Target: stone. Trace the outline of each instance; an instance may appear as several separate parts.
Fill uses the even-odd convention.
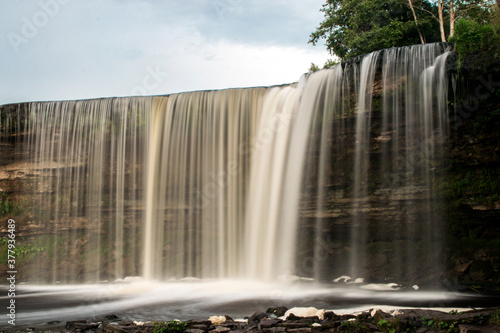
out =
[[[196,329],[188,329],[184,332],[187,333],[204,333],[205,331],[206,330]]]
[[[245,329],[245,333],[261,333],[257,328],[256,326],[251,326],[253,327],[248,327]]]
[[[187,327],[193,327],[195,325],[200,325],[207,326],[207,327],[211,325],[211,321],[207,320],[191,320],[187,322]]]
[[[212,324],[211,321],[207,320],[191,320],[187,322],[186,321],[187,327],[186,325],[187,329],[191,329],[198,330],[207,331]]]
[[[299,322],[302,323],[308,324],[319,323],[321,322],[321,319],[317,316],[313,316],[309,317],[305,317],[300,319]]]
[[[105,324],[104,324],[102,328],[104,332],[113,333],[126,333],[130,331],[130,327],[124,326],[114,325],[107,323]]]
[[[252,316],[248,318],[248,324],[249,326],[254,325],[258,325],[263,318],[268,318],[269,316],[268,314],[261,312],[262,313],[255,312]]]
[[[190,326],[187,326],[191,329],[198,330],[202,330],[204,331],[208,329],[210,325],[194,325]]]
[[[261,328],[269,328],[276,325],[277,324],[283,322],[281,319],[268,318],[264,318],[260,321],[259,326]]]
[[[258,325],[248,325],[247,327],[246,325],[245,331],[249,332],[252,331],[259,332],[259,330],[257,326]]]
[[[303,328],[305,325],[303,323],[295,322],[282,322],[284,323],[276,324],[280,327],[288,328],[287,329],[287,330],[299,328]]]
[[[324,309],[319,309],[312,307],[295,307],[291,309],[290,309],[286,312],[284,316],[288,318],[292,314],[299,317],[314,317],[316,316],[322,320],[324,319],[324,315],[325,311]]]
[[[419,328],[416,331],[416,333],[423,333],[428,332],[430,331],[428,327],[423,326]]]
[[[65,327],[67,330],[74,331],[85,331],[89,330],[96,329],[98,328],[100,324],[96,323],[87,323],[87,321],[83,320],[79,320],[77,321],[70,321],[66,323]]]
[[[264,333],[273,333],[282,332],[286,332],[286,328],[284,327],[272,327],[270,328],[263,328],[262,331]]]
[[[67,329],[71,329],[71,327],[77,324],[85,324],[88,322],[85,320],[77,320],[75,321],[69,321],[66,323],[66,327]]]
[[[467,262],[468,263],[463,263],[457,264],[454,268],[454,270],[455,272],[460,274],[461,275],[465,275],[463,274],[467,273],[470,268],[471,264]]]
[[[331,311],[326,311],[324,315],[324,321],[328,322],[333,321],[338,321],[339,318],[340,317],[333,312]]]
[[[292,313],[285,319],[288,321],[302,323],[300,324],[306,325],[314,323],[320,323],[321,321],[319,317],[317,316],[303,317],[299,317],[295,315]]]
[[[301,317],[299,317],[292,313],[290,314],[286,317],[287,322],[288,321],[297,321],[303,318]]]
[[[485,332],[480,328],[468,325],[459,325],[460,333],[478,333]]]
[[[226,321],[226,322],[220,325],[220,326],[230,328],[232,331],[238,329],[243,329],[246,325],[246,323],[233,321]]]
[[[218,326],[216,328],[210,331],[211,332],[228,332],[232,330],[228,327]]]
[[[289,329],[287,331],[287,332],[294,333],[307,333],[312,332],[312,328],[308,328],[304,327],[303,328]]]
[[[266,313],[273,315],[277,317],[281,317],[285,315],[285,314],[288,310],[288,308],[286,307],[277,307],[273,308],[268,308],[266,311]]]
[[[115,320],[119,318],[119,317],[113,314],[109,314],[109,315],[104,316],[104,320]]]
[[[211,316],[210,318],[209,316],[209,321],[214,325],[219,325],[225,322],[226,322],[227,319],[226,316]]]

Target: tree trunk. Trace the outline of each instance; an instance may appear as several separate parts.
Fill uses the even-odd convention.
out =
[[[455,18],[455,14],[454,1],[452,0],[450,0],[449,10],[450,20],[450,32],[449,37],[451,38],[454,34]]]
[[[443,8],[443,0],[438,0],[437,2],[438,6],[439,20],[441,36],[442,42],[446,42],[446,37],[444,27]]]
[[[409,5],[413,14],[415,22],[420,38],[422,44],[425,44],[425,40],[420,29],[419,24],[418,26],[418,21],[417,16],[414,9],[412,1],[414,0],[408,0]]]

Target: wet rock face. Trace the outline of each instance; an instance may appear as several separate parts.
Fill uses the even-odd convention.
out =
[[[497,69],[484,74],[465,72],[458,82],[457,89],[461,98],[457,100],[455,112],[451,126],[452,132],[448,145],[448,162],[445,181],[443,182],[441,195],[447,199],[445,208],[447,217],[445,228],[446,239],[444,256],[445,266],[443,281],[450,289],[461,290],[468,288],[490,292],[500,283],[500,204],[500,183],[500,156],[498,152],[500,117],[497,111],[500,107],[500,74]],[[472,105],[470,101],[478,102]]]

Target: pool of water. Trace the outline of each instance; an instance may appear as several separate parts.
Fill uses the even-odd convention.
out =
[[[499,298],[455,292],[424,290],[402,290],[389,285],[368,285],[364,284],[342,285],[320,285],[312,283],[266,283],[251,281],[233,281],[229,280],[203,281],[195,279],[187,279],[166,282],[148,281],[136,278],[126,280],[93,284],[65,285],[37,285],[21,284],[17,286],[15,302],[16,308],[16,327],[34,325],[42,325],[54,321],[64,322],[69,320],[88,319],[98,319],[109,314],[115,314],[122,320],[137,320],[135,321],[205,319],[213,315],[228,315],[235,319],[241,319],[271,307],[285,306],[289,308],[314,306],[319,309],[331,310],[337,313],[350,313],[375,308],[393,307],[391,308],[418,307],[440,309],[447,311],[454,309],[462,309],[500,306]],[[4,310],[8,304],[7,287],[2,285],[0,300]],[[6,328],[10,327],[4,314],[0,327]]]

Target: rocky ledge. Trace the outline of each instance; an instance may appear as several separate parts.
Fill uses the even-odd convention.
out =
[[[92,322],[85,320],[71,321],[64,323],[53,322],[48,324],[53,327],[26,328],[32,332],[108,332],[112,333],[143,332],[161,333],[165,332],[190,333],[247,332],[258,333],[291,332],[297,333],[318,332],[419,332],[458,332],[462,333],[493,332],[500,332],[500,308],[473,310],[463,312],[453,311],[448,313],[434,310],[414,309],[408,309],[392,311],[383,311],[379,309],[372,309],[358,314],[340,315],[330,311],[320,310],[313,308],[294,308],[290,310],[283,307],[269,309],[264,313],[255,313],[244,320],[234,320],[228,316],[217,316],[211,317],[207,320],[199,320],[160,322],[148,322],[124,321],[114,315],[108,315],[101,320]]]

